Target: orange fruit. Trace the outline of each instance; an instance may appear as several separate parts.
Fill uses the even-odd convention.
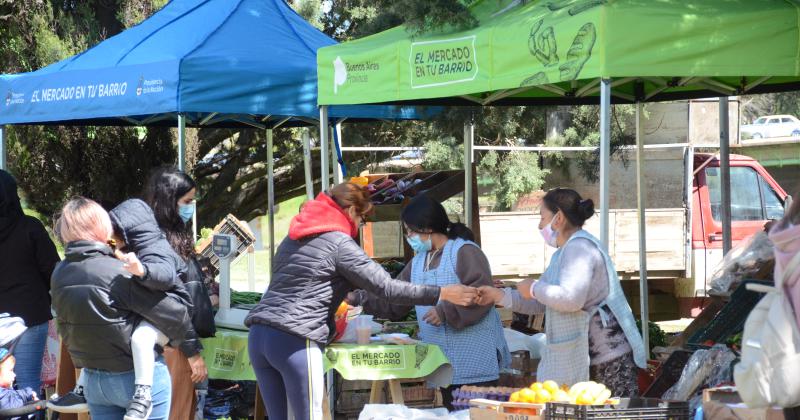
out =
[[[538,398],[538,393],[528,388],[527,388],[520,390],[520,402],[527,403],[536,403]]]

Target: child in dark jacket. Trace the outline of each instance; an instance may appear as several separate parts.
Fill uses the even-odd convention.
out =
[[[115,255],[125,263],[124,267],[132,274],[138,277],[144,286],[150,289],[162,291],[172,298],[182,302],[191,312],[192,308],[191,298],[180,277],[186,270],[186,265],[173,249],[160,229],[152,210],[144,201],[137,199],[129,199],[108,212],[114,229]],[[135,392],[123,420],[139,420],[148,418],[152,402],[151,391],[155,361],[153,355],[153,350],[156,345],[163,347],[171,341],[163,333],[146,321],[142,321],[136,328],[131,337],[131,350],[134,363],[135,379]],[[73,413],[89,411],[81,392],[83,384],[80,378],[75,390],[60,401],[54,401],[47,406],[56,411]],[[199,339],[194,331],[190,331],[179,347],[188,357],[196,355],[201,349]]]
[[[0,349],[0,359],[3,359],[0,363],[0,409],[8,409],[19,408],[30,402],[38,399],[36,393],[28,387],[22,390],[13,390],[13,384],[16,377],[14,370],[16,361],[14,357],[7,353],[6,349]],[[4,360],[3,353],[6,353]]]

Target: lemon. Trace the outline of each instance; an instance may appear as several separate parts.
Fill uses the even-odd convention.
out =
[[[518,392],[514,392],[510,395],[509,402],[521,402],[520,391],[516,391]]]
[[[531,389],[538,392],[539,391],[545,388],[543,386],[541,382],[535,382],[530,386],[530,390]]]
[[[552,401],[552,396],[550,392],[545,389],[536,392],[536,398],[535,403],[542,404],[544,404]]]
[[[552,394],[558,391],[559,390],[559,386],[558,385],[555,381],[550,380],[543,382],[543,388]]]
[[[558,390],[553,397],[553,401],[558,402],[570,402],[570,398],[566,391],[562,390]]]
[[[536,403],[538,398],[538,392],[532,390],[528,388],[526,388],[519,391],[520,395],[520,402],[527,403]]]

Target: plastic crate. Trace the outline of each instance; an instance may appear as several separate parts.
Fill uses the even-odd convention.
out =
[[[680,379],[683,370],[694,351],[688,350],[676,350],[670,356],[658,369],[658,374],[653,382],[642,395],[647,398],[659,398]]]
[[[637,419],[660,420],[688,420],[692,417],[688,402],[663,401],[658,399],[636,398],[622,399],[618,405],[592,406],[558,403],[548,403],[545,410],[545,419],[552,420],[575,420],[598,419]]]
[[[742,331],[747,317],[764,295],[763,293],[754,292],[746,289],[746,285],[752,283],[756,284],[773,285],[769,281],[744,280],[731,295],[730,301],[728,302],[705,328],[698,331],[688,340],[688,348],[708,348],[704,343],[711,340],[715,343],[722,343],[727,339],[736,334]]]

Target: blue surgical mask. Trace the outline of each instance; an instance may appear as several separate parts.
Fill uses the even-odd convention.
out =
[[[184,223],[188,223],[192,219],[194,212],[195,208],[194,204],[188,204],[186,205],[180,205],[178,210],[180,218],[182,219]]]
[[[415,234],[415,235],[406,237],[406,240],[411,248],[413,249],[416,254],[424,253],[430,251],[432,247],[431,239],[429,238],[425,241],[421,240],[420,236]]]

